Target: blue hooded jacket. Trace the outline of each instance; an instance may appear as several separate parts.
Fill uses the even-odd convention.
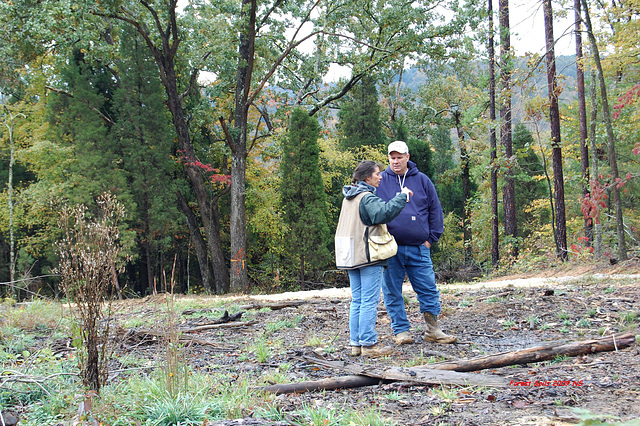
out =
[[[389,232],[393,235],[399,245],[416,246],[428,241],[431,245],[438,241],[444,229],[442,208],[433,183],[426,175],[418,170],[415,163],[408,161],[408,169],[404,178],[404,186],[412,190],[414,194],[400,214],[392,221],[387,224]],[[377,195],[385,201],[392,199],[400,192],[403,177],[395,174],[389,167],[381,173],[382,180],[377,190]]]

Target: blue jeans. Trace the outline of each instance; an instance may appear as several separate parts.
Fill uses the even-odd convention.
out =
[[[399,246],[397,254],[388,260],[388,266],[385,271],[382,287],[385,306],[390,319],[394,335],[403,332],[410,330],[410,324],[408,320],[402,295],[402,286],[406,273],[417,296],[421,313],[429,312],[435,315],[440,315],[439,293],[435,281],[435,275],[429,249],[423,245],[419,246]]]
[[[352,296],[350,307],[349,325],[350,331],[350,344],[353,346],[371,346],[377,343],[377,334],[375,330],[375,326],[377,318],[377,308],[380,298],[380,293],[383,270],[383,266],[379,265],[372,265],[348,271]]]

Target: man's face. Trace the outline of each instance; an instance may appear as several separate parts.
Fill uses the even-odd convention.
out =
[[[399,175],[403,175],[407,171],[410,154],[401,154],[393,150],[388,156],[391,169],[393,172]]]

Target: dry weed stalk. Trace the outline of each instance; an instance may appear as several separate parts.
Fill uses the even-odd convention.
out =
[[[118,265],[118,257],[122,250],[122,246],[119,240],[118,222],[125,216],[125,209],[111,193],[105,193],[96,200],[101,213],[93,218],[89,217],[86,206],[82,205],[71,206],[63,205],[60,212],[59,224],[65,235],[57,244],[60,260],[58,269],[61,279],[61,285],[68,299],[76,303],[76,310],[81,328],[79,332],[82,342],[80,361],[81,373],[86,387],[99,393],[101,386],[107,378],[107,354],[109,327],[108,317],[111,310],[111,301],[110,292],[113,281],[113,271],[121,270],[123,265]]]
[[[186,355],[180,341],[181,334],[177,327],[175,313],[174,276],[175,272],[176,258],[174,258],[169,291],[166,299],[167,303],[168,326],[169,330],[165,338],[165,369],[167,392],[173,397],[177,397],[181,390],[186,390],[188,387],[188,376],[187,365],[185,361]],[[164,286],[166,289],[166,277],[163,271],[163,278]]]

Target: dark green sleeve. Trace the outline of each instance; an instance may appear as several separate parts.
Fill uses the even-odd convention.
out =
[[[406,194],[400,193],[386,203],[379,197],[373,194],[364,195],[360,203],[359,209],[361,219],[365,225],[369,226],[382,223],[388,223],[398,216],[407,203]]]

